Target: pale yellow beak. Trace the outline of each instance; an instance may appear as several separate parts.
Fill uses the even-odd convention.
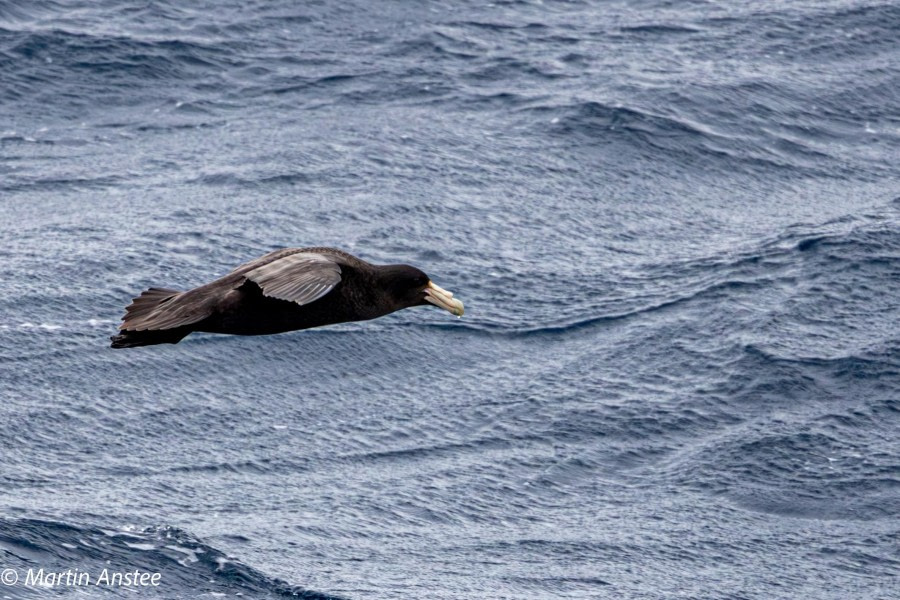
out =
[[[425,289],[425,300],[447,311],[456,316],[461,317],[464,313],[464,304],[459,300],[454,298],[452,293],[441,288],[432,282],[430,280]]]

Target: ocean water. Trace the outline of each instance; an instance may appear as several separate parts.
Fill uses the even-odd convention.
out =
[[[608,598],[613,599],[900,599],[900,17],[898,3],[870,0],[719,2],[695,0],[438,2],[2,0],[0,12],[0,565],[20,578],[0,590],[2,597],[458,599]],[[373,321],[257,338],[193,334],[178,345],[115,351],[107,346],[126,304],[146,286],[194,288],[275,247],[334,245],[374,262],[413,263],[467,303],[464,319],[422,307]],[[25,585],[28,569],[86,572],[95,581],[103,569],[160,573],[159,586]]]

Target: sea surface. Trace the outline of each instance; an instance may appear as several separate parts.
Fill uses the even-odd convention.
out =
[[[6,568],[0,598],[72,598],[553,599],[741,599],[890,600],[900,592],[900,3],[874,0],[597,1],[0,0],[0,568]],[[428,307],[402,311],[381,319],[266,337],[191,335],[179,344],[113,351],[108,344],[130,299],[150,285],[190,289],[276,247],[337,246],[374,263],[413,263],[467,303],[464,319]],[[95,582],[103,569],[160,573],[158,586],[26,585],[27,571],[83,571]]]

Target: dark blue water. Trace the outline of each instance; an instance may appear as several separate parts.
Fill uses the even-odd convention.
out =
[[[900,597],[900,31],[899,5],[868,0],[730,2],[388,2],[4,0],[0,10],[0,567],[15,569],[145,570],[161,573],[162,585],[138,590],[7,585],[3,597],[274,597],[347,598],[884,599]],[[107,348],[126,303],[145,286],[192,288],[278,246],[338,246],[371,261],[414,263],[467,303],[462,321],[434,309],[415,308],[375,321],[259,338],[193,335],[177,345],[118,351]]]

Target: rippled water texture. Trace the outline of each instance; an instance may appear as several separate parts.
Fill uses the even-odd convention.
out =
[[[140,597],[271,597],[301,593],[311,598],[897,599],[900,565],[900,6],[875,1],[629,2],[182,2],[6,0],[0,11],[0,568],[139,568],[162,573],[162,585]],[[114,351],[107,344],[130,297],[151,285],[189,289],[277,246],[336,245],[374,262],[409,262],[467,302],[465,319],[421,307],[375,321],[259,338],[193,335],[177,345]],[[2,589],[8,597],[103,595],[97,590],[16,587]]]

